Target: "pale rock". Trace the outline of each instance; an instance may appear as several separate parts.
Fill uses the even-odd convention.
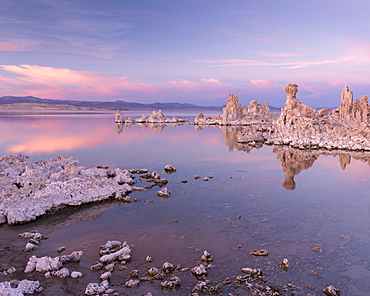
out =
[[[54,271],[60,269],[62,266],[62,262],[61,262],[59,257],[54,257],[54,258],[47,256],[46,256],[38,259],[36,263],[35,269],[37,272],[41,272],[44,273],[48,271]]]
[[[263,274],[261,270],[260,269],[246,268],[242,268],[242,272],[249,274],[251,276],[256,278],[257,277],[261,277]]]
[[[175,268],[175,267],[172,263],[168,262],[165,262],[162,266],[163,271],[166,273],[168,273],[174,270]]]
[[[61,269],[56,271],[52,271],[51,274],[60,278],[65,278],[70,276],[70,272],[68,268],[61,268]]]
[[[29,273],[35,271],[36,269],[36,265],[39,259],[39,257],[38,259],[35,255],[31,257],[30,257],[27,263],[26,267],[24,271],[25,273]]]
[[[198,281],[197,283],[192,290],[192,294],[189,295],[193,296],[197,296],[201,294],[198,293],[202,293],[205,288],[207,287],[207,283],[204,281]]]
[[[180,286],[181,282],[180,278],[176,276],[174,276],[169,279],[171,280],[161,282],[161,287],[164,288],[170,289],[173,288]]]
[[[149,116],[143,115],[139,118],[138,118],[131,120],[131,118],[123,119],[123,122],[128,123],[132,123],[139,124],[137,123],[150,124],[165,124],[182,123],[187,121],[182,117],[175,117],[175,116],[171,118],[166,117],[163,113],[162,110],[153,110],[151,115]]]
[[[177,171],[176,167],[175,167],[172,165],[168,165],[170,164],[166,165],[164,168],[164,172],[165,170],[166,174],[171,174]]]
[[[329,296],[340,296],[340,289],[335,288],[333,285],[331,285],[329,286],[323,290],[324,293]]]
[[[133,270],[130,272],[130,276],[136,278],[140,277],[139,276],[139,270]]]
[[[6,222],[10,224],[22,223],[31,221],[47,213],[69,206],[77,206],[82,204],[104,200],[113,197],[117,192],[124,195],[132,190],[130,185],[122,182],[128,182],[132,183],[132,179],[127,171],[116,170],[116,175],[120,176],[120,184],[112,178],[107,178],[107,169],[101,168],[92,168],[88,169],[77,166],[78,162],[74,157],[66,158],[61,156],[51,159],[39,161],[32,163],[28,161],[28,158],[22,155],[7,156],[0,157],[0,168],[3,174],[0,177],[0,222]],[[21,237],[30,238],[39,241],[43,238],[42,235],[30,232]]]
[[[114,262],[109,264],[104,267],[105,270],[108,271],[112,272],[114,269],[115,263]]]
[[[152,262],[153,261],[152,257],[148,255],[145,260],[147,262]]]
[[[123,170],[123,171],[119,169],[115,169],[115,178],[114,176],[113,180],[120,184],[122,184],[126,183],[130,185],[134,184],[135,183],[132,177],[133,177],[129,171],[127,170]]]
[[[109,285],[108,281],[104,281],[99,284],[100,283],[89,283],[86,288],[85,290],[85,294],[88,295],[98,295],[103,293],[108,289]]]
[[[83,276],[84,275],[80,272],[76,271],[72,271],[70,275],[70,277],[75,279]]]
[[[202,256],[201,255],[201,260],[206,262],[210,262],[213,261],[213,257],[205,250]]]
[[[119,110],[118,109],[115,113],[115,123],[120,123],[124,122],[122,112]]]
[[[122,261],[126,261],[130,260],[131,256],[131,250],[129,246],[125,241],[120,247],[120,249],[113,253],[107,254],[108,255],[104,255],[98,260],[102,263],[106,263],[104,264],[110,263],[118,259],[118,260]]]
[[[102,275],[101,273],[100,280],[102,281],[109,280],[111,276],[112,275],[110,271],[108,271],[104,272]]]
[[[153,276],[157,275],[159,271],[158,268],[154,267],[151,267],[147,272],[148,275]]]
[[[159,197],[166,198],[170,197],[171,194],[167,187],[164,187],[164,188],[158,191],[157,190],[157,194]]]
[[[123,244],[119,241],[115,240],[116,241],[107,241],[107,243],[101,246],[100,249],[100,255],[104,255],[111,252],[109,251],[114,248],[119,247]]]
[[[99,262],[98,262],[94,264],[90,267],[91,272],[92,271],[94,271],[101,270],[103,267],[104,266],[103,263]]]
[[[284,258],[282,262],[278,263],[278,266],[282,269],[286,271],[290,269],[290,264],[287,258]]]
[[[137,287],[139,285],[140,281],[141,280],[136,279],[132,279],[128,281],[125,283],[125,286],[129,288],[133,287]]]
[[[0,272],[0,275],[10,275],[16,272],[17,271],[15,267],[11,267],[6,270],[2,272]]]
[[[0,282],[0,295],[9,296],[22,296],[25,294],[31,294],[40,292],[44,289],[40,286],[40,281],[32,281],[24,279],[25,280],[17,281],[19,280],[14,280],[7,282]]]
[[[36,230],[33,230],[33,231],[21,233],[22,234],[18,234],[19,237],[27,239],[32,239],[38,241],[42,240],[43,238],[44,240],[44,236]]]
[[[198,265],[200,266],[196,266],[191,270],[194,275],[198,276],[207,275],[208,272],[207,271],[206,267],[202,264]]]
[[[27,243],[24,251],[27,252],[29,252],[35,250],[38,246],[35,244],[31,243]]]
[[[67,262],[73,262],[77,263],[80,262],[81,258],[83,254],[83,251],[73,251],[71,254],[67,255],[63,255],[59,257],[60,260],[63,264]]]

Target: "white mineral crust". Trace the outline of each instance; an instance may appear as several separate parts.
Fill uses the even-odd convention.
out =
[[[67,206],[77,206],[82,204],[104,200],[116,196],[122,196],[133,190],[129,184],[133,184],[133,180],[130,173],[126,170],[115,169],[115,178],[108,177],[107,169],[97,168],[86,168],[78,166],[78,160],[72,157],[66,158],[61,156],[51,159],[39,161],[32,163],[28,161],[28,157],[20,154],[0,157],[0,223],[17,224],[31,221],[44,214]]]

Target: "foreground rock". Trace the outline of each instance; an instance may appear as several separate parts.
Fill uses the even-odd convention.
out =
[[[111,169],[104,167],[86,168],[82,166],[78,166],[78,159],[71,157],[68,158],[60,156],[52,159],[38,161],[34,163],[29,162],[27,156],[19,154],[0,157],[0,224],[6,223],[11,224],[25,223],[33,220],[40,216],[63,208],[67,206],[78,206],[83,204],[105,200],[111,198],[122,200],[133,190],[134,178],[134,173],[141,173],[141,171],[133,171],[117,169]],[[166,183],[167,180],[161,179],[158,173],[153,173],[146,177],[156,185]],[[155,174],[156,178],[151,177]],[[28,247],[32,249],[33,245]]]

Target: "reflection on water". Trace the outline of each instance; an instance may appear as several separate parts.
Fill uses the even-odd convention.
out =
[[[106,145],[122,145],[123,143],[131,145],[138,141],[145,141],[151,145],[155,137],[154,133],[160,134],[166,129],[176,129],[176,131],[168,133],[164,136],[172,143],[181,139],[193,139],[191,144],[189,140],[185,145],[181,145],[184,149],[191,148],[195,153],[199,138],[211,147],[218,143],[217,137],[212,138],[210,131],[214,132],[221,131],[222,137],[227,147],[229,152],[238,151],[249,153],[263,147],[262,143],[257,143],[253,145],[237,142],[237,133],[242,132],[257,133],[254,127],[218,126],[201,126],[197,125],[191,126],[180,123],[171,124],[141,123],[115,123],[115,132],[119,137],[112,137],[114,125],[111,112],[107,113],[95,112],[59,112],[55,111],[47,112],[10,112],[0,112],[0,121],[3,128],[3,132],[0,137],[0,145],[3,154],[23,153],[29,155],[61,153],[60,154],[70,153],[79,149],[100,149]],[[272,150],[281,165],[285,179],[282,185],[285,189],[293,190],[297,187],[294,177],[304,170],[311,168],[320,155],[331,155],[337,158],[341,168],[345,170],[350,163],[352,158],[370,164],[370,153],[351,151],[301,150],[286,146],[274,146]]]
[[[116,132],[119,134],[123,131],[124,127],[129,128],[130,128],[134,125],[135,126],[141,127],[143,129],[149,129],[154,132],[157,133],[161,133],[165,127],[169,127],[170,126],[176,128],[174,127],[185,125],[182,123],[173,123],[169,124],[161,123],[125,123],[117,122],[119,123],[115,123],[116,127]]]
[[[236,143],[236,135],[246,127],[205,127],[186,125],[114,125],[113,113],[79,116],[58,114],[54,115],[1,116],[0,154],[21,153],[30,155],[32,161],[63,155],[77,157],[84,166],[104,165],[132,169],[146,168],[164,174],[163,167],[169,163],[177,167],[177,172],[167,176],[171,197],[164,201],[156,195],[158,187],[141,192],[132,192],[132,198],[140,198],[139,202],[129,204],[110,202],[94,204],[39,219],[27,225],[22,225],[22,229],[31,230],[35,228],[49,236],[36,251],[36,256],[43,256],[46,248],[53,250],[63,245],[69,250],[84,250],[83,264],[90,265],[99,258],[99,246],[109,240],[121,240],[133,245],[133,258],[126,270],[115,270],[111,282],[121,294],[140,295],[155,291],[153,295],[163,295],[159,283],[142,283],[139,288],[126,291],[121,283],[129,279],[129,271],[138,268],[143,275],[152,263],[158,267],[166,261],[190,268],[198,264],[203,250],[209,251],[215,259],[206,279],[221,282],[227,277],[234,279],[244,267],[261,268],[267,280],[266,284],[282,287],[292,284],[295,290],[287,290],[298,295],[321,295],[324,288],[330,284],[337,286],[343,291],[343,295],[365,295],[370,289],[370,262],[368,254],[370,247],[370,185],[370,153],[315,150],[300,150],[285,146],[254,146]],[[179,274],[183,283],[177,295],[187,295],[196,281],[189,271]],[[248,295],[243,286],[235,289],[233,284],[223,286],[223,293]],[[270,256],[262,258],[250,256],[249,252],[255,249],[267,249]],[[287,257],[292,267],[287,271],[281,270],[277,264]],[[137,186],[145,186],[147,181],[137,178]],[[144,262],[148,254],[156,260],[151,263]],[[195,175],[206,177],[212,175],[208,180],[194,179]],[[322,248],[323,252],[312,251],[316,247]],[[7,243],[2,240],[0,250]]]

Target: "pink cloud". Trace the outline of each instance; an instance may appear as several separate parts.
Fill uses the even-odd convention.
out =
[[[27,51],[23,47],[13,43],[7,42],[0,42],[0,51]]]
[[[172,85],[179,87],[198,87],[199,85],[198,83],[191,81],[183,79],[181,80],[171,80],[168,82]]]
[[[250,79],[250,82],[256,86],[259,87],[267,87],[272,86],[272,82],[268,80],[258,79]]]
[[[214,66],[218,66],[222,67],[227,66],[237,67],[250,66],[273,66],[278,64],[266,62],[253,60],[237,59],[226,59],[224,60],[197,60],[194,62],[200,63],[211,64]]]
[[[19,94],[19,85],[22,85],[22,95],[29,95],[54,98],[72,98],[84,96],[87,97],[118,96],[123,93],[132,92],[149,92],[154,88],[143,83],[131,82],[127,81],[125,77],[109,77],[86,71],[77,71],[65,68],[60,68],[46,67],[34,65],[0,65],[0,69],[18,76],[14,78],[10,78],[0,77],[0,84],[4,89],[8,88],[10,89],[14,88],[17,94]]]
[[[224,67],[239,67],[262,66],[279,66],[285,69],[295,69],[313,66],[329,64],[351,61],[355,60],[355,58],[351,56],[347,56],[340,58],[331,60],[317,61],[308,61],[286,62],[269,62],[254,60],[237,59],[215,60],[200,60],[194,61],[199,63],[212,64],[213,66]]]
[[[215,84],[220,85],[221,83],[219,79],[213,78],[209,77],[211,78],[207,78],[201,79],[201,81],[206,83],[209,84]]]
[[[294,53],[286,53],[270,52],[261,53],[264,55],[264,56],[275,57],[294,57],[301,56],[300,54]]]

